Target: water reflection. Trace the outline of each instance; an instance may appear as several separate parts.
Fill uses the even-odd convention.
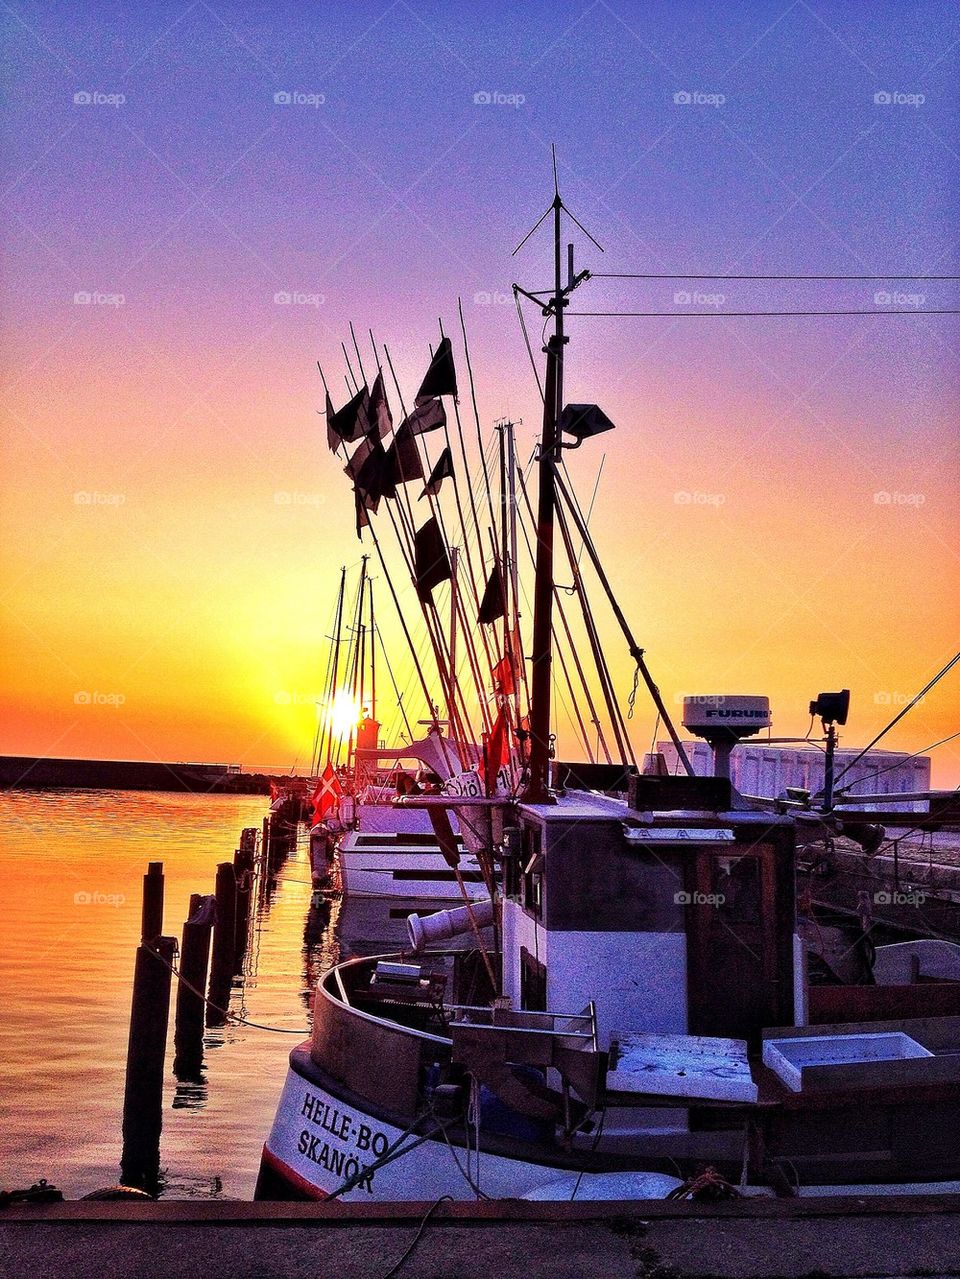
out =
[[[79,791],[0,795],[0,893],[4,914],[0,959],[0,994],[5,1012],[0,1037],[8,1103],[0,1120],[6,1184],[21,1185],[46,1175],[72,1197],[116,1181],[120,1149],[120,1122],[133,964],[139,938],[141,881],[148,860],[163,860],[166,880],[164,932],[180,937],[191,894],[212,892],[216,865],[231,858],[243,827],[260,826],[266,802],[258,797]],[[171,1010],[161,1154],[166,1195],[251,1197],[262,1143],[285,1075],[287,1054],[299,1037],[232,1024],[204,1029],[200,1060],[174,1062],[174,1016]],[[311,910],[306,850],[298,846],[283,860],[258,892],[242,968],[230,992],[230,1011],[277,1028],[302,1030],[308,1023],[312,990],[320,973],[337,955],[334,903]]]
[[[0,1119],[6,1185],[27,1185],[45,1175],[72,1198],[117,1181],[121,1141],[121,1117],[133,966],[139,938],[142,879],[148,860],[163,861],[165,877],[164,933],[180,938],[193,894],[212,894],[217,865],[232,858],[244,828],[261,826],[267,801],[259,797],[77,791],[0,794],[0,893],[4,914],[0,956],[0,999],[6,1015],[0,1024],[0,1048],[8,1101]],[[342,957],[397,949],[407,945],[406,918],[417,902],[342,901],[336,890],[312,896],[306,843],[304,839],[254,882],[244,952],[229,994],[230,1013],[289,1034],[236,1023],[204,1027],[195,1053],[175,1051],[175,983],[167,1048],[161,1157],[164,1196],[252,1198],[262,1146],[284,1081],[289,1051],[309,1032],[314,991],[321,975]]]

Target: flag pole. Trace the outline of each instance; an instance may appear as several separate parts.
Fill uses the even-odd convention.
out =
[[[473,645],[471,631],[467,624],[461,597],[458,593],[456,600],[473,678],[479,689],[482,689],[476,655]],[[431,513],[437,520],[445,545],[450,548],[451,544],[438,495],[427,493]],[[383,349],[405,419],[407,411],[402,391],[397,378],[389,350],[384,343]],[[481,695],[478,699],[481,718],[485,727],[489,730],[490,725],[489,712]],[[420,441],[429,470],[429,456],[426,443],[421,436]],[[414,524],[412,505],[406,493],[411,529]],[[449,439],[445,426],[446,446],[452,460],[452,451],[449,446]],[[471,572],[469,579],[476,599],[476,588]],[[452,478],[456,494],[456,475],[454,470]],[[461,701],[466,712],[466,703],[461,691]],[[467,557],[468,568],[470,567],[469,551]],[[452,674],[455,681],[456,675],[454,667]]]
[[[404,614],[378,537],[372,522],[368,521],[367,525],[394,604],[395,608],[426,704],[427,717],[432,720],[433,726],[442,740],[439,723],[435,711],[432,693]],[[344,462],[350,462],[345,442],[340,441],[334,451],[338,455],[342,449]],[[318,361],[318,368],[325,393],[330,396],[323,371]]]
[[[459,742],[461,762],[465,755],[464,747],[473,735],[465,702],[461,691],[461,707],[457,708],[456,695],[459,690],[450,662],[448,646],[444,644],[442,627],[432,598],[430,603],[421,600],[421,608],[430,636],[439,673],[447,702],[451,736]],[[403,489],[403,499],[397,494],[396,501],[400,524],[403,529],[410,547],[408,557],[412,580],[415,586],[417,579],[415,563],[415,521],[409,494],[401,474],[399,488]],[[405,419],[408,415],[388,347],[384,345],[384,351]],[[387,511],[400,541],[397,521],[386,497]],[[450,546],[440,517],[437,521],[445,547]],[[419,450],[415,435],[411,435],[413,446]],[[431,514],[437,515],[431,498]]]
[[[373,579],[370,575],[368,582],[369,615],[370,627],[370,653],[371,675],[371,719],[376,723],[376,668],[375,645],[375,626],[373,596]]]
[[[339,654],[342,626],[342,613],[345,593],[346,573],[346,566],[342,566],[337,606],[335,614],[334,633],[329,637],[331,645],[324,691],[324,710],[325,718],[317,725],[317,736],[320,746],[318,751],[316,741],[311,771],[314,775],[320,766],[320,759],[326,750],[328,763],[329,761],[328,732],[330,725],[329,705],[335,693],[339,666]]]
[[[573,578],[574,588],[581,607],[584,624],[597,670],[608,713],[622,764],[626,767],[630,762],[636,767],[636,761],[621,710],[617,701],[613,683],[603,651],[581,573],[577,564],[572,540],[562,506],[558,504],[557,515],[562,538]]]

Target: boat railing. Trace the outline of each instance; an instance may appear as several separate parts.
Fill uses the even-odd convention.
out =
[[[606,1055],[598,1050],[596,1008],[592,1001],[577,1013],[559,1013],[551,1011],[518,1010],[495,1005],[490,1008],[464,1007],[454,1008],[450,1028],[454,1060],[477,1062],[476,1070],[483,1070],[490,1080],[503,1079],[503,1066],[524,1065],[559,1072],[565,1088],[572,1087],[588,1105],[595,1105],[601,1092],[606,1069]]]
[[[444,1012],[452,1015],[452,1024],[456,1026],[470,1026],[476,1028],[487,1028],[509,1032],[554,1036],[561,1039],[585,1041],[585,1045],[595,1049],[597,1041],[596,1011],[592,1002],[576,1013],[562,1013],[549,1010],[515,1010],[508,1007],[444,1004]]]

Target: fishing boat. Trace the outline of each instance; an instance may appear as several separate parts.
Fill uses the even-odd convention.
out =
[[[518,593],[506,587],[517,564],[506,484],[501,538],[491,537],[493,565],[478,611],[481,627],[504,619],[496,656],[513,678],[494,682],[496,715],[482,734],[482,759],[439,787],[397,796],[397,812],[426,814],[446,851],[454,819],[485,880],[486,898],[408,921],[409,944],[398,953],[357,957],[334,967],[318,982],[311,1038],[294,1049],[261,1164],[258,1197],[317,1199],[630,1198],[897,1193],[917,1187],[960,1191],[960,984],[952,973],[903,982],[914,961],[889,955],[871,982],[811,982],[805,921],[797,890],[798,833],[816,822],[873,843],[876,812],[835,813],[832,770],[843,698],[825,693],[816,703],[828,740],[823,795],[746,798],[730,784],[729,755],[770,716],[765,697],[693,700],[684,723],[713,747],[713,776],[698,776],[613,590],[563,466],[563,451],[613,427],[597,405],[564,402],[565,309],[588,272],[562,271],[561,219],[567,211],[555,184],[553,218],[554,280],[550,290],[516,291],[537,305],[554,328],[547,342],[538,479],[529,716],[519,714]],[[589,762],[591,785],[556,763],[551,728],[558,595],[553,560],[556,528],[582,605],[581,554],[594,570],[643,683],[684,771],[672,776],[655,752],[637,769],[589,618],[588,632],[621,761]],[[470,708],[461,695],[432,594],[452,573],[437,513],[419,530],[405,507],[403,457],[418,434],[407,414],[387,452],[371,424],[370,401],[383,395],[379,370],[374,395],[363,386],[339,416],[327,401],[330,445],[359,444],[347,466],[357,497],[358,529],[376,535],[369,516],[385,505],[412,574],[444,681],[454,739],[466,740]],[[416,398],[413,414],[435,413],[440,394],[456,394],[449,341],[443,338]],[[451,936],[474,938],[476,945],[451,952],[440,944]]]

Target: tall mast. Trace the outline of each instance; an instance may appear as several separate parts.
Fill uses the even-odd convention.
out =
[[[450,547],[450,565],[451,569],[450,584],[450,623],[449,660],[451,679],[455,681],[457,677],[456,658],[458,587],[459,547]]]
[[[547,318],[554,317],[554,331],[546,347],[546,368],[543,421],[538,464],[539,482],[532,655],[529,772],[524,798],[527,802],[542,803],[549,801],[549,778],[552,665],[553,553],[556,500],[556,464],[560,456],[559,418],[563,403],[564,330],[564,312],[569,296],[589,273],[574,274],[572,245],[568,246],[568,279],[565,287],[562,280],[561,216],[564,211],[599,250],[603,249],[567,208],[560,197],[554,147],[553,160],[555,194],[552,203],[514,252],[518,250],[553,212],[554,282],[549,302],[544,303],[544,294],[531,294],[515,285],[515,290],[539,305]]]
[[[324,697],[324,717],[321,722],[323,730],[320,750],[316,752],[315,771],[319,771],[321,757],[325,755],[325,763],[330,764],[332,741],[332,734],[330,708],[336,692],[339,673],[339,657],[341,642],[346,576],[347,571],[344,565],[341,570],[341,576],[333,635],[330,637],[331,647]]]
[[[558,188],[554,153],[555,196],[552,203],[554,250],[554,285],[551,306],[555,329],[547,344],[544,405],[538,469],[539,483],[532,653],[529,774],[525,797],[528,802],[542,803],[548,800],[552,657],[553,556],[555,497],[555,461],[558,456],[558,422],[562,401],[564,332],[563,315],[566,304],[561,277],[561,214],[563,207]]]
[[[359,708],[361,704],[363,681],[363,642],[364,636],[363,613],[363,605],[366,593],[367,564],[368,556],[363,554],[361,562],[361,571],[354,617],[353,658],[351,680],[351,697],[354,706]],[[354,745],[356,734],[356,725],[351,724],[347,741],[347,767],[349,768],[354,759]]]
[[[376,651],[375,642],[376,638],[373,593],[373,579],[371,575],[368,579],[369,613],[370,647],[371,681],[371,719],[376,722]]]

